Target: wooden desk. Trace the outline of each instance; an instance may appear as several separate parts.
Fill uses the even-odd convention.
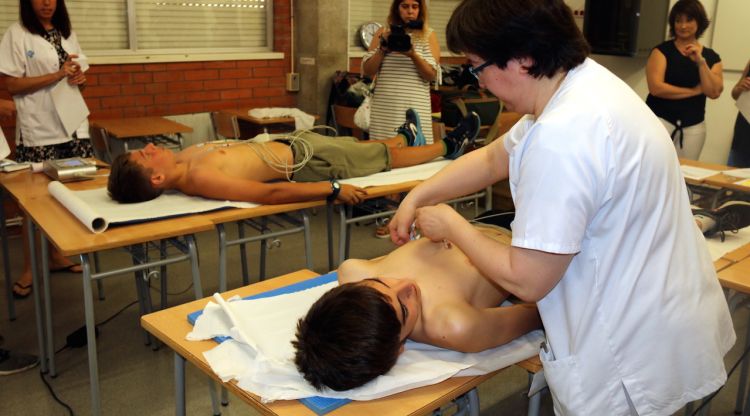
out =
[[[104,129],[106,133],[105,139],[111,160],[121,153],[129,151],[129,142],[133,140],[143,140],[182,148],[182,141],[181,134],[193,132],[193,128],[163,117],[137,117],[135,118],[103,119],[91,121],[92,128]]]
[[[287,132],[295,130],[295,119],[291,117],[260,118],[249,115],[249,111],[254,108],[250,107],[245,108],[225,109],[219,111],[225,114],[236,117],[240,131],[240,138],[245,139],[252,138],[259,134],[266,132],[276,133],[279,132]],[[317,121],[318,116],[315,116]]]
[[[193,329],[187,320],[188,314],[202,309],[211,298],[202,299],[143,316],[141,320],[142,326],[160,340],[173,349],[175,356],[175,375],[177,410],[176,415],[184,414],[184,365],[186,360],[218,382],[222,383],[213,372],[202,354],[216,345],[215,341],[206,341],[194,342],[185,340],[185,335]],[[332,416],[363,416],[372,415],[385,416],[426,415],[472,389],[496,373],[473,377],[454,377],[437,384],[407,391],[376,400],[359,402],[351,402],[329,413]],[[237,387],[236,382],[231,381],[222,385],[263,414],[293,416],[312,416],[314,412],[296,400],[280,401],[263,404],[259,397]],[[236,294],[244,297],[264,292],[317,276],[313,271],[303,270],[230,291],[222,295],[227,298]]]
[[[44,357],[48,357],[50,373],[55,375],[52,317],[50,304],[49,273],[47,254],[47,240],[53,243],[64,256],[80,256],[83,274],[84,303],[88,342],[89,377],[91,386],[92,414],[100,415],[101,405],[99,393],[96,341],[94,330],[95,325],[91,283],[96,280],[127,272],[141,272],[150,267],[162,266],[181,261],[191,261],[195,298],[202,298],[201,282],[198,271],[197,252],[193,233],[210,230],[214,227],[212,222],[197,215],[182,217],[112,228],[103,233],[93,234],[47,192],[48,177],[42,173],[34,174],[28,171],[24,171],[0,177],[0,185],[18,201],[29,222],[28,233],[32,265],[36,263],[35,227],[41,228],[41,255],[42,285],[39,284],[39,274],[36,267],[32,267],[35,307],[37,311],[37,322],[43,371],[47,371]],[[105,272],[92,271],[89,259],[90,254],[107,249],[131,246],[135,247],[154,240],[174,238],[184,236],[187,248],[179,255],[154,261],[144,261],[132,266]],[[69,188],[77,190],[103,186],[107,178],[98,178],[91,181],[68,183]],[[45,346],[39,295],[43,288],[44,296],[47,345]]]

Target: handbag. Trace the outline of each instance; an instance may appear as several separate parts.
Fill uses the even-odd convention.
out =
[[[479,90],[469,87],[449,91],[443,91],[441,99],[441,121],[448,127],[454,127],[470,112],[475,112],[479,115],[482,125],[489,125],[494,122],[498,114],[502,110],[502,105],[498,98],[494,96],[486,90]]]
[[[366,95],[361,105],[357,109],[354,115],[354,122],[358,127],[364,131],[368,131],[370,122],[370,96]]]

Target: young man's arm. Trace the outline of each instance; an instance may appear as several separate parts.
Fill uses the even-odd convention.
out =
[[[324,199],[333,193],[330,182],[299,183],[289,182],[275,182],[269,183],[228,177],[216,169],[192,169],[189,178],[177,187],[182,193],[216,199],[251,202],[263,204],[279,204]],[[364,190],[350,185],[342,184],[337,200],[349,204],[355,204],[361,202],[367,194]]]
[[[478,309],[462,302],[454,304],[443,304],[436,308],[431,318],[432,324],[427,330],[425,342],[441,347],[462,352],[477,352],[503,345],[531,331],[543,327],[535,304],[521,304],[504,307]]]

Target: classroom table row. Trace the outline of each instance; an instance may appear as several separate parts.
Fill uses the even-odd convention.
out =
[[[334,207],[324,200],[278,205],[263,205],[252,208],[229,209],[112,227],[101,233],[92,233],[47,191],[50,180],[46,175],[21,171],[1,175],[0,182],[3,193],[13,198],[27,217],[32,265],[41,262],[40,267],[32,267],[35,309],[39,350],[42,357],[42,371],[56,375],[54,355],[51,299],[47,258],[47,241],[53,244],[63,256],[79,256],[83,271],[83,299],[88,340],[95,340],[88,343],[89,375],[91,386],[92,414],[100,414],[101,402],[99,395],[98,372],[92,283],[113,276],[128,273],[142,273],[145,277],[136,282],[146,281],[145,275],[150,269],[180,262],[189,262],[191,269],[195,299],[201,299],[203,294],[198,267],[198,255],[194,234],[216,229],[219,239],[219,290],[226,291],[226,252],[229,247],[269,239],[279,235],[304,232],[307,266],[312,269],[311,244],[308,209],[327,206],[328,227],[329,269],[334,269],[332,236]],[[225,230],[227,224],[237,223],[240,228],[245,221],[290,213],[302,213],[302,225],[272,233],[244,236],[230,241]],[[103,271],[97,266],[95,253],[116,248],[129,248],[134,265]],[[371,188],[370,198],[408,191],[417,185],[418,180],[404,183]],[[106,187],[106,177],[100,176],[93,180],[68,183],[67,187],[74,191]],[[177,254],[164,255],[168,250],[161,250],[161,256],[149,259],[147,245],[150,241],[175,246]],[[341,215],[342,239],[350,236],[344,231],[352,224],[346,215]],[[6,284],[11,281],[7,258],[7,240],[3,239],[6,270]],[[137,287],[140,299],[148,299],[147,286]],[[38,228],[41,241],[39,254],[33,243]],[[150,312],[150,301],[140,303],[142,313]],[[491,191],[482,194],[489,200]],[[6,290],[9,297],[11,288],[8,283]]]

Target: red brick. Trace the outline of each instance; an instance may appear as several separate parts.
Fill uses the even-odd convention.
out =
[[[198,91],[203,89],[202,82],[198,81],[185,81],[183,82],[171,82],[167,84],[167,91],[172,92],[177,92]]]
[[[146,106],[154,104],[154,96],[148,95],[143,95],[135,97],[136,102],[134,103],[138,106],[142,108]]]
[[[120,70],[123,72],[141,72],[144,70],[144,66],[141,64],[124,64],[120,66]]]
[[[92,65],[87,72],[87,74],[96,74],[109,73],[120,72],[120,65]]]
[[[153,75],[153,82],[161,82],[180,81],[184,80],[184,76],[182,72],[173,73],[175,72],[165,71],[167,72],[155,72]]]
[[[160,94],[155,96],[154,103],[157,104],[172,104],[185,101],[185,93],[172,93],[170,94]]]
[[[240,99],[244,98],[248,98],[253,96],[252,90],[242,89],[237,89],[235,90],[229,90],[221,92],[221,99],[224,100]]]
[[[258,97],[272,97],[286,94],[283,88],[257,88],[253,90],[253,96]]]
[[[82,94],[85,98],[92,97],[106,97],[119,95],[121,94],[121,90],[120,86],[116,85],[110,85],[106,86],[88,86],[84,90]]]
[[[91,113],[90,118],[93,120],[100,119],[104,120],[105,119],[121,118],[123,117],[121,109],[108,109],[106,110],[100,110]]]
[[[220,70],[219,79],[233,79],[244,78],[252,76],[251,71],[247,69],[227,69],[223,70]]]
[[[165,83],[158,83],[154,84],[146,84],[145,87],[145,92],[149,94],[159,94],[163,93],[167,91],[167,84]]]
[[[238,81],[234,79],[220,79],[218,80],[208,80],[203,82],[204,89],[209,90],[232,89],[237,87]]]
[[[200,91],[202,92],[189,93],[185,94],[185,102],[202,102],[221,99],[220,93],[216,91]]]
[[[186,71],[184,74],[184,78],[186,81],[205,80],[210,80],[217,79],[219,74],[218,70],[212,70],[198,70]]]
[[[147,112],[147,107],[142,107],[138,107],[128,108],[123,110],[123,117],[142,117],[151,115]]]
[[[237,67],[236,62],[237,61],[215,61],[211,62],[208,62],[204,63],[204,68],[209,69],[224,69],[235,68]]]
[[[194,70],[203,69],[203,63],[199,62],[179,62],[177,63],[171,63],[167,64],[167,70],[171,72],[178,72],[190,70]]]
[[[284,72],[282,68],[255,68],[253,71],[253,75],[257,77],[280,77],[284,75]]]
[[[296,107],[296,100],[293,96],[289,95],[288,96],[276,97],[270,97],[268,105],[274,107]]]
[[[265,87],[269,85],[269,78],[247,78],[243,79],[237,80],[237,88],[248,88]]]
[[[153,73],[149,72],[140,72],[142,73],[137,73],[133,74],[132,81],[135,83],[149,83],[153,82]]]
[[[167,65],[163,63],[160,63],[156,64],[146,64],[144,65],[144,69],[145,71],[156,72],[166,71],[167,69]]]
[[[245,68],[251,68],[264,67],[268,66],[268,60],[246,60],[244,61],[236,61],[236,66],[238,69]]]
[[[107,74],[103,74],[99,75],[99,79],[98,81],[100,85],[109,85],[116,84],[131,83],[132,74],[126,73],[109,73]]]
[[[131,84],[129,85],[123,85],[121,89],[122,89],[122,95],[140,95],[145,93],[145,88],[144,84]]]
[[[199,103],[187,103],[174,105],[169,106],[169,114],[186,114],[199,113],[204,112],[206,108],[203,104]]]
[[[105,97],[101,99],[102,108],[120,108],[127,107],[135,105],[135,101],[134,97],[118,96],[120,97]]]

